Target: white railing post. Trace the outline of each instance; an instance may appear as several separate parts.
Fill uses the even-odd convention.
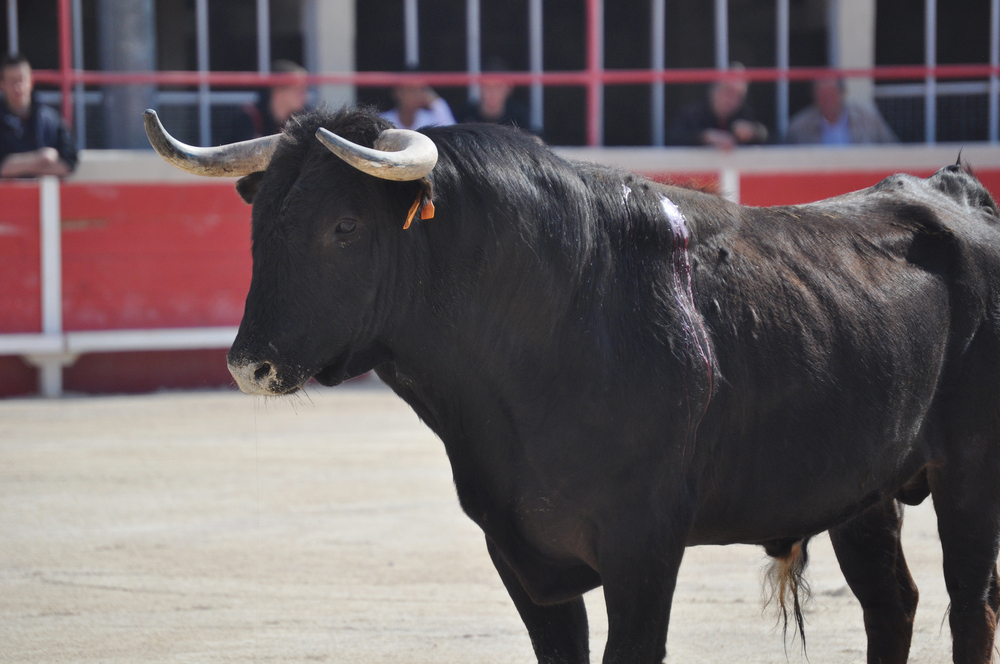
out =
[[[73,53],[73,65],[74,69],[83,71],[84,67],[83,22],[82,0],[72,0]],[[83,150],[86,146],[86,109],[85,88],[82,82],[77,82],[74,86],[74,101],[75,105],[74,118],[77,150]]]
[[[723,167],[718,171],[719,183],[719,195],[727,200],[736,203],[740,203],[740,171],[735,168],[727,167]]]
[[[776,98],[776,131],[778,141],[783,141],[787,132],[789,120],[789,82],[787,75],[790,64],[790,13],[789,0],[778,0],[776,12],[776,31],[777,35],[776,54],[776,66],[783,76],[777,81]]]
[[[270,27],[270,9],[269,0],[257,0],[256,4],[257,14],[257,49],[258,71],[263,74],[271,73],[271,50]]]
[[[925,78],[924,104],[925,112],[925,143],[934,144],[936,140],[937,102],[937,86],[936,75],[928,73]],[[926,0],[925,5],[925,65],[929,68],[935,68],[937,60],[936,0]]]
[[[1000,141],[1000,94],[1000,77],[995,73],[991,73],[989,80],[988,92],[989,98],[988,103],[989,141],[994,144]],[[994,67],[1000,66],[1000,0],[991,0],[990,19],[990,64]]]
[[[63,331],[62,310],[62,268],[61,233],[60,185],[58,177],[44,176],[39,180],[40,212],[42,333],[48,336],[61,336]],[[66,358],[56,355],[42,358],[36,357],[34,362],[39,370],[39,388],[42,394],[47,397],[59,396],[62,392],[62,372]]]
[[[480,74],[482,70],[481,25],[481,10],[479,0],[466,0],[466,59],[466,69],[469,74]],[[481,87],[477,82],[467,87],[467,100],[477,102],[481,99]]]
[[[665,70],[665,21],[666,11],[665,4],[666,0],[651,0],[651,48],[650,67],[655,71],[661,73]],[[661,80],[655,82],[651,87],[651,145],[661,148],[665,143],[665,83]]]
[[[8,35],[8,53],[13,55],[19,51],[18,9],[17,4],[17,0],[7,0],[7,7]]]
[[[543,74],[543,13],[542,0],[529,0],[529,70],[534,74]],[[530,116],[531,130],[540,133],[544,130],[544,92],[542,84],[538,82],[532,82],[530,89]]]
[[[197,65],[199,73],[209,73],[209,17],[208,0],[196,0],[195,6],[196,12],[196,53]],[[211,95],[209,86],[205,83],[199,83],[198,90],[199,139],[202,146],[211,146]]]
[[[419,28],[418,7],[417,0],[404,0],[404,38],[405,64],[408,69],[418,67],[420,62],[419,55]]]
[[[728,41],[729,37],[728,22],[728,0],[715,0],[715,65],[716,69],[723,70],[728,69],[730,64],[729,55],[729,46]]]

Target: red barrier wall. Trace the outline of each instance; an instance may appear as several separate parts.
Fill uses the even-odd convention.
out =
[[[64,185],[62,189],[64,329],[72,330],[218,326],[239,324],[250,279],[250,210],[229,183],[189,185]]]
[[[38,185],[33,183],[14,183],[0,185],[0,287],[0,333],[37,332],[41,330],[40,242],[39,221],[40,210]]]
[[[66,331],[144,328],[226,326],[239,325],[251,272],[249,232],[250,208],[236,194],[231,183],[208,182],[94,184],[66,182],[61,187],[63,270],[63,322]],[[0,333],[37,332],[41,330],[38,183],[3,183],[0,192]],[[224,350],[85,354],[64,372],[64,389],[81,392],[137,392],[162,388],[230,385]],[[746,204],[759,206],[808,202],[873,185],[891,172],[848,172],[743,174],[740,179],[740,198]],[[0,396],[37,392],[35,370],[16,357],[0,357]],[[650,173],[654,179],[688,184],[712,190],[719,185],[716,173]],[[990,190],[1000,194],[1000,168],[976,172]]]
[[[92,184],[68,182],[61,185],[63,298],[63,326],[66,331],[239,325],[250,277],[250,207],[239,198],[230,182],[209,182],[202,184]],[[40,285],[39,195],[37,183],[0,184],[0,333],[41,331]],[[98,353],[84,356],[64,371],[65,390],[88,392],[132,392],[167,387],[190,387],[230,384],[223,350],[191,352]],[[35,371],[18,358],[0,357],[0,396],[36,392]]]

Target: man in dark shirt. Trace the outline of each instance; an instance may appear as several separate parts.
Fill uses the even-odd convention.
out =
[[[31,66],[23,55],[7,55],[0,63],[0,91],[4,95],[0,105],[0,177],[32,177],[44,175],[66,176],[74,169],[77,161],[77,152],[73,140],[59,115],[52,109],[34,102],[32,95],[33,87]]]
[[[767,141],[768,135],[767,128],[755,119],[752,111],[746,101],[747,81],[738,74],[743,68],[738,62],[731,66],[734,75],[719,81],[712,85],[706,98],[702,102],[685,107],[671,128],[669,143],[677,145],[706,145],[727,150],[739,145],[763,143]]]
[[[491,82],[482,84],[478,102],[469,102],[458,115],[458,122],[482,122],[504,124],[525,129],[529,128],[527,114],[510,96],[512,89],[508,84]]]
[[[220,132],[220,144],[227,144],[275,134],[281,132],[285,124],[291,116],[305,109],[307,105],[309,92],[306,82],[307,70],[296,63],[286,60],[278,60],[272,64],[272,74],[290,74],[295,77],[290,83],[260,90],[258,103],[245,105],[231,122],[228,131]]]
[[[515,100],[511,98],[513,87],[505,83],[497,81],[483,82],[480,88],[480,95],[478,100],[469,102],[456,116],[457,122],[483,122],[504,124],[524,129],[530,129],[527,111]],[[509,69],[505,61],[497,57],[491,57],[487,61],[483,71],[488,73],[505,72]]]

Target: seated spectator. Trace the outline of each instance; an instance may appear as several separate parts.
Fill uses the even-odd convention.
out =
[[[222,138],[219,144],[227,144],[275,134],[281,132],[285,124],[292,115],[306,108],[308,97],[308,90],[305,80],[307,70],[296,63],[286,60],[278,60],[272,64],[272,74],[294,74],[298,80],[293,83],[266,88],[260,91],[257,103],[245,105],[232,123],[230,133]]]
[[[669,132],[668,143],[676,145],[705,145],[728,150],[738,145],[765,143],[769,137],[767,127],[756,120],[752,110],[746,101],[748,84],[745,78],[735,76],[717,82],[710,86],[707,97],[702,101],[683,108]],[[730,69],[736,73],[744,69],[739,63],[734,63]]]
[[[791,119],[786,138],[786,143],[841,145],[867,143],[891,143],[899,140],[874,106],[845,99],[845,85],[842,78],[828,78],[813,81],[813,104],[799,112]]]
[[[510,125],[524,129],[529,129],[529,123],[527,114],[520,104],[510,98],[514,88],[506,83],[494,82],[484,82],[480,87],[480,95],[478,101],[470,101],[459,114],[458,118],[460,122],[487,122]],[[491,58],[483,70],[487,72],[498,72],[507,71],[508,67],[500,58]]]
[[[0,63],[0,91],[4,95],[0,107],[0,177],[35,177],[45,175],[66,176],[75,168],[77,161],[77,152],[75,144],[61,117],[54,109],[34,102],[32,72],[29,61],[22,55],[7,55]]]
[[[393,88],[393,98],[396,106],[380,114],[401,129],[417,129],[421,127],[433,125],[442,126],[456,124],[455,119],[447,102],[436,93],[433,89],[419,81],[415,80]]]

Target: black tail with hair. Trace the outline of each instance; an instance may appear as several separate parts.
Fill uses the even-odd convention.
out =
[[[789,622],[789,613],[791,613],[801,640],[803,653],[806,648],[806,639],[804,630],[803,605],[809,600],[809,587],[804,577],[808,561],[807,547],[809,538],[798,540],[782,540],[765,545],[765,552],[774,559],[766,574],[768,596],[765,606],[769,606],[776,601],[780,620],[782,621],[783,635],[787,648],[787,637]]]

